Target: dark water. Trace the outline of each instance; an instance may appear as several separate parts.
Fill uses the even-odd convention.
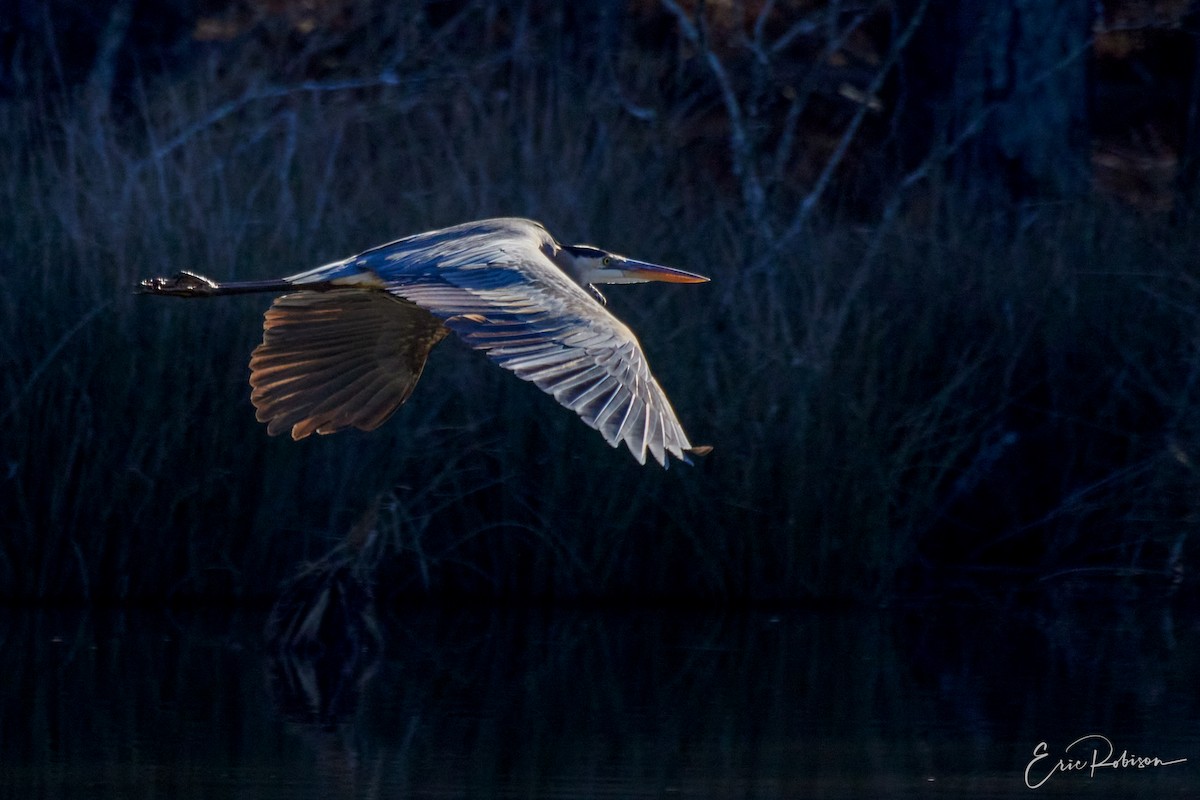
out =
[[[1114,796],[1179,797],[1200,795],[1200,626],[1159,604],[1145,609],[1114,602],[1015,612],[946,608],[861,614],[692,614],[672,612],[551,612],[539,610],[399,610],[381,618],[385,652],[331,665],[273,657],[262,639],[263,615],[225,612],[93,611],[0,611],[0,793],[3,797],[162,798],[425,797],[596,798],[782,798]],[[1026,787],[1025,771],[1037,744],[1046,741],[1049,754],[1030,773],[1040,781],[1074,738],[1104,735],[1121,752],[1187,763],[1142,769],[1106,767],[1054,774],[1036,791]],[[1090,761],[1095,738],[1070,753]]]

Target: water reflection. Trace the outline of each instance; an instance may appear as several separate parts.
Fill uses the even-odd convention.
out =
[[[376,671],[383,641],[378,625],[370,584],[356,575],[352,563],[318,564],[303,572],[289,583],[267,617],[264,639],[269,650],[269,671],[272,693],[281,712],[298,721],[316,723],[323,727],[334,726],[355,713],[360,692]]]
[[[7,611],[0,614],[0,667],[6,675],[0,708],[0,793],[6,797],[596,797],[1028,797],[1022,774],[1038,741],[1056,753],[1078,736],[1097,732],[1140,754],[1190,760],[1169,768],[1055,775],[1039,792],[1162,796],[1200,788],[1200,712],[1194,687],[1200,639],[1195,623],[1179,624],[1164,607],[1085,603],[1028,614],[961,609],[867,614],[695,614],[663,611],[405,610],[382,615],[383,656],[348,656],[347,681],[322,682],[303,660],[285,662],[264,643],[262,615],[230,612]]]

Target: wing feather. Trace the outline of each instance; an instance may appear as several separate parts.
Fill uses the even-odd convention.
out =
[[[578,414],[585,423],[599,431],[612,447],[624,443],[640,463],[645,463],[647,451],[665,467],[668,454],[687,461],[691,446],[666,396],[650,372],[640,345],[627,327],[585,295],[584,300],[595,307],[579,309],[544,290],[539,293],[540,304],[526,305],[519,311],[510,306],[500,306],[505,315],[503,325],[493,325],[494,316],[458,315],[449,304],[430,307],[468,344],[487,353],[497,364],[530,381]],[[590,328],[587,337],[561,332],[573,326],[546,325],[546,315],[566,314],[573,324]],[[396,286],[389,289],[429,309],[428,295],[410,286]],[[627,408],[626,416],[618,420],[615,415],[620,408]]]
[[[383,423],[410,395],[421,374],[430,349],[448,332],[436,317],[410,303],[378,290],[348,288],[321,292],[299,292],[278,297],[264,317],[264,340],[255,350],[250,361],[252,394],[258,420],[268,424],[268,432],[273,435],[289,431],[294,439],[304,438],[314,432],[328,434],[350,427],[371,431]]]

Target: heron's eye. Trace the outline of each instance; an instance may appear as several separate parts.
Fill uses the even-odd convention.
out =
[[[607,266],[611,264],[612,260],[612,256],[604,256],[602,259],[602,265]]]

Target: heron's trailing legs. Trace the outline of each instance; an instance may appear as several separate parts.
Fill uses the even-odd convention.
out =
[[[226,295],[285,291],[295,288],[290,282],[281,279],[219,283],[198,274],[186,271],[181,271],[172,276],[150,278],[140,282],[135,293],[193,298]],[[312,285],[303,287],[307,289],[322,289],[323,285]]]

